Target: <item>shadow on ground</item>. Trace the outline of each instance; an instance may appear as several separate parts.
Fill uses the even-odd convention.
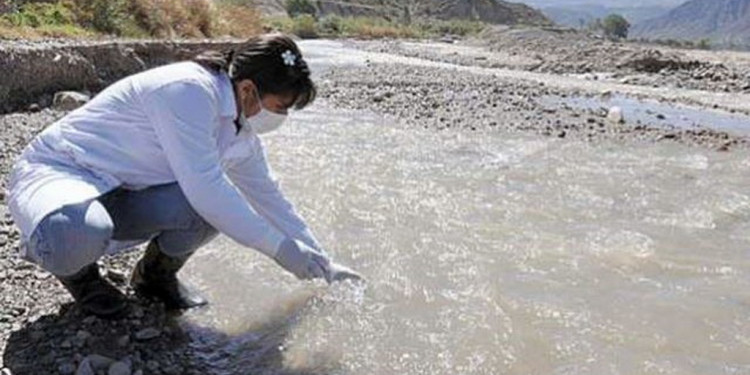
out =
[[[140,369],[143,374],[217,374],[318,375],[333,373],[338,366],[330,359],[315,368],[293,368],[285,362],[283,346],[312,296],[297,304],[284,315],[276,316],[256,326],[258,329],[231,336],[209,327],[199,326],[173,314],[165,313],[162,304],[133,300],[133,311],[125,318],[117,320],[104,320],[84,315],[72,304],[63,305],[57,313],[47,315],[26,324],[19,330],[12,332],[3,353],[3,364],[14,375],[30,375],[75,373],[86,357],[100,355],[116,361],[130,362],[133,374]],[[95,374],[106,374],[108,365],[99,364]]]

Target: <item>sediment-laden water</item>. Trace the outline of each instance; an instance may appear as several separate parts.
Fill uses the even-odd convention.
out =
[[[750,159],[746,151],[723,153],[667,143],[633,145],[614,142],[589,143],[498,132],[440,132],[401,129],[376,116],[318,106],[294,115],[288,126],[266,138],[270,159],[285,189],[333,257],[366,275],[367,285],[333,285],[299,282],[261,255],[221,237],[198,254],[185,274],[202,288],[214,303],[209,309],[186,314],[181,322],[216,373],[315,374],[750,374]]]

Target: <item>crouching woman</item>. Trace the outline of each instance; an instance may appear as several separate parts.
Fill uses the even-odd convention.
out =
[[[282,34],[271,34],[250,39],[235,51],[223,54],[209,51],[190,61],[167,65],[129,76],[111,85],[86,104],[48,127],[28,145],[14,166],[10,177],[8,201],[12,216],[21,230],[23,255],[56,276],[85,312],[104,317],[119,317],[128,309],[125,296],[100,276],[97,259],[139,243],[149,242],[144,256],[137,264],[130,282],[138,294],[162,299],[168,309],[183,309],[206,304],[205,300],[177,279],[176,274],[190,256],[220,232],[244,245],[261,251],[300,279],[327,279],[358,278],[357,274],[333,263],[282,192],[271,173],[258,135],[280,127],[290,109],[302,109],[313,101],[317,93],[307,65],[294,41]]]

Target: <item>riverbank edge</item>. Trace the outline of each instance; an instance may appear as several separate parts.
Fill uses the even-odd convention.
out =
[[[206,49],[224,50],[239,46],[244,40],[188,40],[170,41],[162,40],[116,41],[63,43],[26,43],[6,42],[0,43],[0,71],[6,73],[0,75],[0,114],[24,111],[37,106],[41,109],[50,105],[54,93],[67,90],[97,92],[114,82],[131,74],[171,62],[188,59]]]

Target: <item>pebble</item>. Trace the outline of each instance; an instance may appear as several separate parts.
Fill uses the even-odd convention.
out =
[[[607,117],[608,121],[609,121],[614,124],[621,124],[625,122],[625,119],[624,114],[622,108],[618,107],[614,107],[610,108]]]
[[[110,269],[107,273],[107,277],[111,280],[116,283],[122,283],[127,282],[128,278],[127,274],[123,271],[115,269]]]
[[[149,327],[141,330],[135,333],[135,338],[138,340],[143,341],[152,339],[157,337],[161,335],[161,331],[155,328],[151,327]]]
[[[71,363],[67,362],[58,366],[58,372],[63,375],[71,375],[75,373],[76,371],[76,366]]]
[[[96,374],[90,362],[86,359],[84,359],[79,365],[75,373],[75,375],[94,375]]]
[[[84,330],[79,330],[76,334],[76,338],[78,338],[80,340],[87,340],[93,335],[89,332]]]
[[[120,361],[113,363],[109,368],[107,375],[131,375],[131,367],[129,363],[121,361]]]
[[[63,91],[55,94],[53,100],[53,105],[55,109],[65,111],[70,111],[75,109],[81,106],[90,100],[89,96],[82,93],[71,91]]]
[[[96,354],[92,354],[84,358],[84,362],[88,362],[94,370],[98,370],[108,368],[111,364],[115,362],[115,360],[111,358],[102,355]]]
[[[123,335],[117,339],[117,345],[121,347],[127,347],[130,343],[130,336],[128,335]]]

